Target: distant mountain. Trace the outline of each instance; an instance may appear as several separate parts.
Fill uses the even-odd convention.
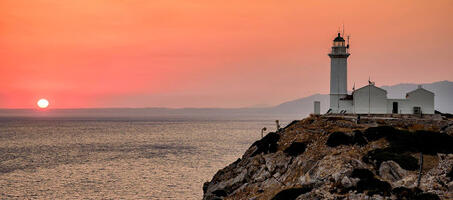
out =
[[[305,117],[309,114],[313,112],[314,108],[314,101],[320,101],[321,105],[321,112],[323,113],[327,111],[329,103],[329,95],[323,94],[317,94],[298,99],[291,101],[285,102],[281,104],[271,108],[267,108],[269,113],[277,114],[275,113],[283,114],[283,113],[287,114],[291,114],[299,116],[300,118]]]
[[[101,118],[110,119],[145,119],[162,120],[169,119],[186,120],[207,119],[211,120],[222,119],[248,119],[252,120],[265,119],[274,119],[289,120],[303,118],[313,112],[313,101],[321,101],[321,112],[326,113],[329,103],[329,94],[316,94],[310,96],[283,103],[272,107],[261,107],[235,108],[231,109],[221,108],[183,108],[179,109],[161,108],[104,108],[82,109],[53,109],[43,112],[32,109],[0,109],[0,117],[23,117],[56,118],[89,119],[97,119]],[[426,84],[422,84],[424,88],[435,93],[435,109],[442,112],[453,113],[453,82],[444,81]],[[417,84],[399,84],[391,86],[382,86],[382,88],[388,91],[388,98],[404,98],[406,93],[417,88]]]
[[[321,108],[322,114],[328,110],[329,100],[329,94],[317,94],[310,96],[306,97],[283,103],[277,106],[271,108],[268,110],[272,113],[289,114],[296,114],[301,116],[305,116],[313,112],[313,101],[321,101]],[[453,82],[447,81],[442,81],[438,82],[421,84],[423,88],[424,88],[435,93],[435,109],[442,112],[453,113]],[[382,86],[381,88],[387,90],[388,94],[388,98],[405,98],[406,93],[417,88],[419,84],[404,83],[391,86]]]
[[[453,113],[453,82],[447,81],[440,81],[438,82],[421,84],[401,84],[390,86],[382,86],[381,88],[387,90],[389,98],[404,98],[407,92],[416,89],[420,85],[424,88],[435,93],[435,109],[442,112]]]

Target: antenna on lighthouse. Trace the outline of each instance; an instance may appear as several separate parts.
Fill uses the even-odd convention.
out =
[[[344,22],[343,25],[342,36],[344,37],[345,30],[344,26]]]
[[[349,34],[347,37],[347,48],[349,48],[349,44],[350,36]]]

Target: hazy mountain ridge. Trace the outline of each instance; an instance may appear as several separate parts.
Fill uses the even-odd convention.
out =
[[[380,86],[389,93],[387,94],[388,98],[405,98],[407,92],[411,91],[415,89],[420,85],[424,88],[435,93],[435,109],[439,111],[444,112],[453,113],[453,82],[447,81],[440,81],[437,82],[422,84],[404,83],[391,86]],[[311,96],[310,96],[287,102],[281,104],[273,108],[273,112],[284,113],[291,113],[293,114],[297,112],[304,113],[304,117],[305,116],[313,111],[313,101],[321,101],[321,111],[326,112],[328,108],[329,100],[329,94],[316,94]]]
[[[302,118],[313,112],[313,101],[321,101],[321,112],[326,112],[329,104],[329,94],[315,94],[313,95],[282,103],[276,106],[270,107],[223,108],[98,108],[76,109],[53,109],[43,112],[32,109],[0,109],[0,117],[53,117],[57,118],[62,117],[79,118],[83,119],[88,118],[140,118],[161,119],[159,118],[172,119],[185,119],[189,118],[200,119],[261,119],[266,118],[287,119]],[[444,112],[453,113],[453,82],[447,81],[441,81],[432,83],[422,84],[422,87],[435,93],[435,109]],[[388,91],[388,98],[404,98],[406,93],[417,88],[418,84],[403,83],[391,86],[382,86],[382,88]]]

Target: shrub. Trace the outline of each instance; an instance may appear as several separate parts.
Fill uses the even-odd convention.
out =
[[[351,175],[351,177],[355,178],[359,178],[360,180],[355,188],[356,192],[362,193],[367,190],[367,195],[371,196],[375,194],[379,194],[385,196],[390,196],[391,190],[391,185],[387,182],[376,179],[373,173],[367,169],[354,169]]]
[[[361,131],[357,130],[355,130],[353,136],[353,143],[356,144],[360,145],[361,146],[366,145],[368,143],[364,136],[364,135]]]
[[[286,189],[281,191],[275,195],[272,199],[273,200],[294,200],[300,195],[311,191],[314,188],[310,185],[306,185],[306,186],[294,188]]]
[[[352,178],[367,179],[371,179],[375,176],[374,175],[370,170],[366,169],[362,169],[358,168],[360,169],[354,169],[352,173],[351,172],[351,176]]]
[[[327,146],[331,147],[335,147],[341,145],[350,145],[352,142],[352,138],[346,134],[342,132],[335,132],[331,134],[330,135],[326,143]]]
[[[335,147],[341,145],[355,145],[353,144],[363,145],[367,144],[367,142],[363,135],[360,131],[356,130],[354,132],[352,136],[350,136],[342,132],[335,132],[330,135],[326,143],[327,146],[331,147]]]
[[[268,153],[274,153],[277,151],[277,147],[278,147],[277,143],[280,137],[281,136],[274,132],[270,132],[272,133],[269,133],[264,137],[260,140],[259,140],[252,144],[252,146],[257,146],[257,150],[251,155],[252,157],[259,154],[263,153],[267,154]]]
[[[424,153],[429,154],[444,153],[448,154],[453,153],[453,137],[447,134],[443,133],[436,132],[430,131],[418,131],[414,133],[416,138],[418,147],[418,151],[422,151]]]
[[[431,193],[424,193],[423,191],[418,188],[411,188],[411,189],[403,187],[397,187],[392,190],[392,192],[397,198],[398,199],[417,200],[437,200],[441,199],[435,194]]]
[[[412,199],[414,195],[412,195],[416,192],[420,192],[420,189],[417,188],[411,189],[404,187],[397,187],[392,190],[392,194],[394,194],[397,198],[398,199]]]
[[[387,136],[395,134],[397,131],[396,129],[390,126],[380,126],[376,127],[371,127],[367,129],[364,131],[364,135],[367,139],[369,141],[373,141],[377,140],[381,138],[387,137]]]
[[[294,157],[299,155],[305,152],[306,146],[306,144],[302,142],[293,142],[289,147],[284,150],[284,153],[290,156],[292,156]]]
[[[422,152],[426,154],[447,153],[453,153],[453,137],[448,135],[444,133],[435,132],[431,131],[422,131],[410,132],[402,130],[398,130],[392,127],[386,126],[382,126],[378,127],[372,127],[365,130],[364,135],[369,141],[373,141],[381,138],[385,138],[390,143],[390,147],[393,152]]]
[[[283,130],[285,130],[292,126],[293,125],[301,121],[299,120],[295,120],[293,121],[283,128]]]
[[[430,192],[426,193],[419,194],[413,199],[420,200],[440,200],[439,196],[433,193],[428,193]]]
[[[390,160],[392,160],[399,164],[403,169],[410,170],[416,170],[419,168],[418,161],[417,159],[409,155],[405,154],[400,154],[393,152],[391,149],[388,148],[384,149],[378,149],[368,152],[362,159],[365,163],[375,164],[375,168],[379,168],[382,162]],[[373,162],[376,161],[376,163]]]

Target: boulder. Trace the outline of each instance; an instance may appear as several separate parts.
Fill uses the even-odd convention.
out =
[[[379,173],[380,177],[392,183],[397,181],[400,180],[405,177],[407,173],[406,170],[402,169],[396,162],[389,160],[391,161],[386,161],[382,162],[379,169]]]
[[[270,172],[268,171],[266,167],[263,166],[258,172],[253,175],[252,180],[255,182],[261,182],[265,180],[271,176]]]
[[[354,186],[352,181],[346,176],[345,175],[341,181],[342,186],[346,188],[349,188]]]
[[[211,194],[211,196],[215,197],[219,197],[226,196],[241,186],[245,179],[246,178],[247,170],[243,170],[240,174],[235,177],[232,178],[207,187],[205,185],[206,189],[206,194]],[[211,198],[206,198],[209,199]]]

